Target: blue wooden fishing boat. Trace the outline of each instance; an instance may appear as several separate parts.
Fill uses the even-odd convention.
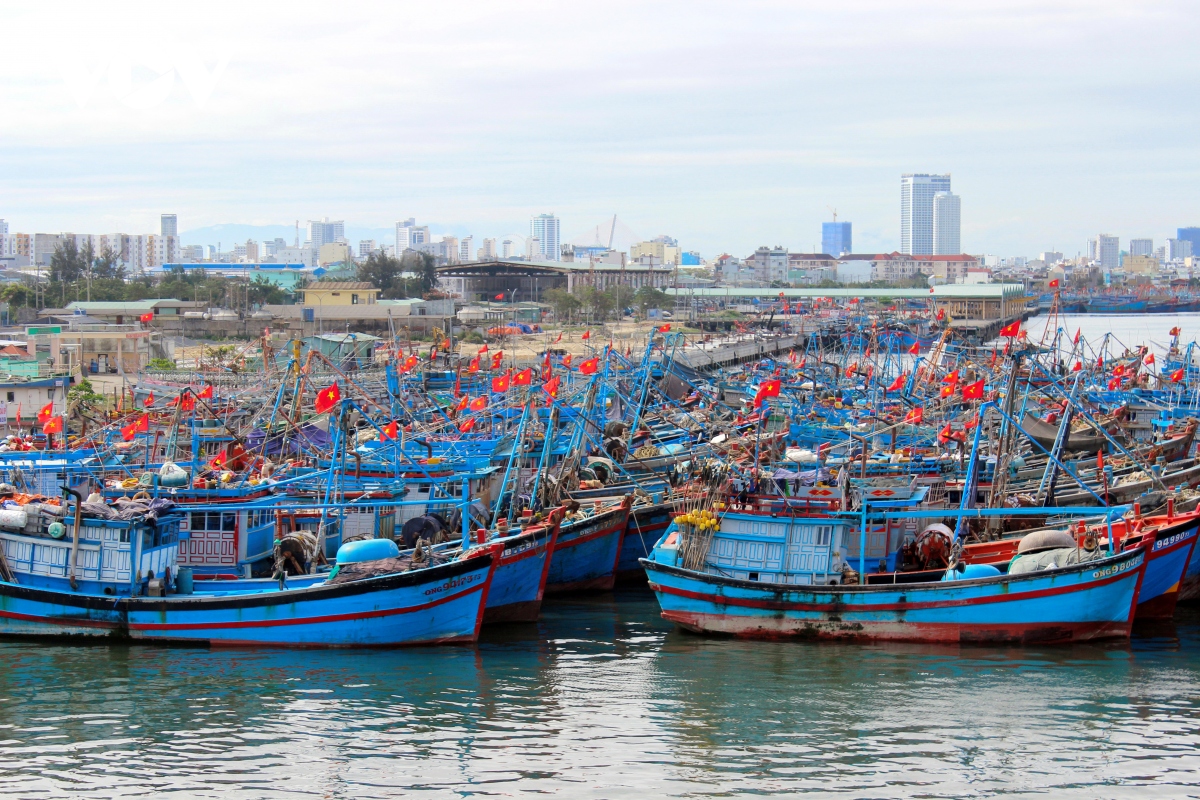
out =
[[[595,501],[595,508],[579,516],[569,517],[562,522],[550,562],[546,593],[556,593],[595,590],[609,590],[615,585],[616,571],[623,537],[627,527],[631,501],[628,495],[618,501],[605,504],[599,500]]]
[[[502,546],[491,588],[488,594],[484,616],[485,623],[534,621],[538,619],[550,572],[551,556],[558,538],[563,509],[553,509],[544,523],[527,525],[519,533],[495,540]]]
[[[128,634],[135,640],[203,643],[211,645],[270,645],[296,647],[369,647],[434,644],[475,641],[483,621],[485,604],[502,546],[490,543],[465,554],[462,558],[444,564],[342,583],[321,583],[303,588],[172,596],[163,598],[132,598],[125,602]]]

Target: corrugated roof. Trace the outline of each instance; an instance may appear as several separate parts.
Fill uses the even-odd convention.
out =
[[[840,297],[844,298],[861,297],[916,298],[929,297],[932,293],[927,289],[889,288],[784,288],[762,287],[755,288],[716,287],[712,288],[666,288],[664,292],[673,295],[708,297],[751,298],[778,298],[781,293],[786,298]],[[1023,284],[950,284],[935,286],[932,295],[936,298],[948,297],[1005,298],[1022,297],[1025,293]]]
[[[318,281],[301,288],[301,292],[324,290],[340,291],[345,290],[372,291],[382,291],[368,282],[358,281]]]

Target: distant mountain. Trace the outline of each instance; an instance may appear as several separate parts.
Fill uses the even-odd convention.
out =
[[[180,235],[182,245],[220,245],[223,251],[229,251],[235,243],[244,243],[248,238],[259,242],[282,237],[290,246],[296,237],[295,225],[257,225],[226,223],[183,231]],[[356,250],[359,240],[374,239],[379,245],[392,245],[395,241],[394,227],[373,228],[347,225],[346,238]],[[430,223],[431,235],[439,238],[444,235],[464,236],[467,232],[465,226],[455,225],[447,226]],[[301,245],[307,237],[307,227],[303,223],[298,231]],[[477,243],[481,242],[481,237],[477,236]]]

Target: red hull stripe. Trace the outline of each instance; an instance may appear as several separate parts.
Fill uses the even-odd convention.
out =
[[[1106,585],[1115,581],[1135,576],[1139,572],[1139,568],[1132,568],[1095,581],[1020,593],[953,600],[905,603],[884,603],[868,605],[852,605],[844,603],[813,603],[785,602],[720,596],[651,583],[651,588],[656,591],[720,605],[787,611],[806,611],[856,613],[947,608],[1026,600],[1072,593]]]
[[[61,618],[20,613],[7,611],[0,611],[0,618],[48,624],[62,626],[95,628],[118,629],[119,623],[100,620]]]
[[[419,605],[402,608],[392,608],[373,611],[288,619],[197,623],[129,623],[129,630],[168,631],[248,628],[320,624],[383,617],[417,612],[455,600],[472,593],[484,590],[490,586],[490,575],[476,586]]]
[[[623,531],[626,524],[622,523],[590,533],[582,535],[576,538],[564,541],[560,539],[556,544],[555,550],[563,549],[574,546]]]

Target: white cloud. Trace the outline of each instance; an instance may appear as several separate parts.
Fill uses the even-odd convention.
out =
[[[1105,230],[1161,238],[1179,225],[1198,223],[1194,46],[1200,24],[1188,3],[1049,2],[482,3],[270,4],[3,6],[0,25],[12,32],[0,87],[0,214],[21,230],[153,229],[159,211],[177,211],[185,228],[227,222],[336,216],[370,227],[412,215],[483,235],[525,227],[529,214],[555,209],[569,237],[615,211],[640,229],[671,233],[688,247],[739,252],[763,243],[810,247],[831,204],[856,225],[862,249],[893,249],[898,237],[898,175],[905,171],[949,170],[963,199],[965,245],[975,251],[1031,253]]]

